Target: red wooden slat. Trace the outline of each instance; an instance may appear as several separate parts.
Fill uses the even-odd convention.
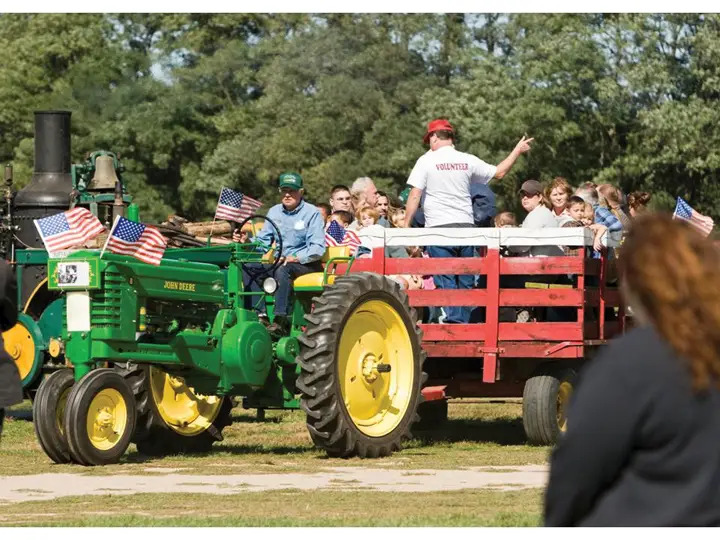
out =
[[[422,306],[485,306],[487,299],[487,291],[482,289],[466,289],[462,290],[438,289],[433,290],[413,290],[407,291],[411,306],[415,307]]]
[[[424,333],[423,338],[424,341],[484,341],[486,324],[480,323],[478,324],[419,324]]]
[[[557,342],[510,342],[502,341],[498,343],[499,358],[529,358],[562,359],[583,358],[583,345],[571,345],[561,349],[553,350],[558,344]],[[423,342],[423,348],[429,357],[444,358],[452,357],[473,358],[480,358],[486,356],[483,351],[484,343],[476,341],[438,342]]]
[[[488,267],[487,287],[488,295],[488,303],[486,311],[485,355],[483,361],[483,372],[482,376],[483,382],[490,383],[494,383],[497,378],[497,367],[498,357],[497,353],[492,350],[497,347],[499,335],[498,331],[499,311],[501,258],[498,250],[490,250],[487,255]]]
[[[385,262],[385,272],[388,274],[418,274],[422,275],[445,274],[450,275],[481,274],[485,274],[487,265],[485,257],[470,257],[468,258],[388,258]]]
[[[500,270],[501,274],[527,275],[542,274],[577,274],[583,272],[584,264],[584,259],[570,256],[566,257],[559,256],[557,257],[506,257],[501,259]]]
[[[583,338],[582,325],[571,322],[564,323],[558,322],[550,323],[499,323],[499,341],[581,341]],[[421,324],[424,334],[424,341],[485,341],[488,324],[483,323],[477,324]],[[485,346],[492,346],[486,341]]]
[[[577,323],[569,322],[565,323],[561,322],[544,323],[540,322],[534,323],[499,323],[499,335],[500,341],[581,341],[583,338],[582,326]]]
[[[575,289],[504,289],[500,291],[500,306],[520,306],[524,307],[535,306],[580,306],[583,302],[583,291]]]

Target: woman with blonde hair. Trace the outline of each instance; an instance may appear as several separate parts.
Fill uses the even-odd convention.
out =
[[[602,184],[596,187],[599,197],[599,205],[609,209],[621,223],[625,232],[629,229],[631,222],[630,218],[622,209],[622,191],[618,188],[610,184]]]
[[[571,221],[571,217],[567,210],[567,205],[569,198],[573,193],[573,189],[566,179],[558,176],[550,184],[545,190],[545,204],[553,213],[558,222],[558,226],[562,226],[566,221]]]
[[[638,218],[626,237],[618,262],[623,298],[632,309],[636,327],[609,345],[588,365],[568,409],[568,428],[552,454],[550,477],[545,499],[545,523],[552,526],[670,526],[720,526],[720,250],[686,223],[662,214],[650,214]]]

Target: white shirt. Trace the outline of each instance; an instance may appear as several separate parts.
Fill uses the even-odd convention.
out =
[[[554,228],[558,228],[558,222],[554,213],[542,204],[538,204],[526,217],[521,226],[522,228],[531,229]],[[548,245],[550,246],[534,246],[529,249],[531,256],[539,257],[556,256],[564,256],[564,251],[558,246]]]
[[[470,187],[470,182],[488,183],[496,174],[496,166],[490,165],[473,155],[457,151],[454,146],[448,145],[426,153],[418,159],[407,181],[413,187],[425,190],[425,199],[423,205],[426,227],[435,227],[450,224],[474,224]]]

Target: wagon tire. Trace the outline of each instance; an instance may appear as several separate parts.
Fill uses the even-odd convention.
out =
[[[567,409],[574,387],[577,375],[575,370],[571,368],[551,365],[542,367],[531,377],[525,383],[523,394],[523,427],[528,440],[531,444],[540,445],[551,445],[556,443],[558,439],[567,429]]]

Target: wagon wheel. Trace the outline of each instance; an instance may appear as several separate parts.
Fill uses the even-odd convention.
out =
[[[186,453],[199,453],[209,451],[214,442],[223,440],[222,430],[231,423],[232,401],[228,397],[206,396],[195,392],[192,387],[187,386],[183,378],[174,376],[159,368],[144,366],[140,368],[144,374],[146,393],[138,403],[138,419],[141,423],[141,430],[135,438],[138,452],[152,456]]]
[[[68,396],[75,381],[73,371],[69,369],[62,369],[53,373],[44,379],[37,391],[33,405],[33,424],[38,441],[45,452],[55,463],[67,463],[71,461],[68,444],[64,431],[63,420]]]
[[[314,312],[306,316],[307,328],[300,338],[301,352],[297,360],[302,369],[296,385],[301,394],[301,407],[307,415],[307,426],[314,443],[332,456],[349,457],[355,455],[362,457],[386,456],[400,448],[403,441],[411,437],[410,426],[417,418],[417,407],[422,398],[420,390],[426,376],[422,371],[425,355],[420,346],[421,336],[415,311],[409,307],[407,296],[397,283],[383,276],[370,273],[360,273],[340,278],[316,299]]]
[[[132,390],[123,377],[113,369],[97,369],[92,371],[74,385],[68,397],[64,418],[64,426],[72,460],[80,464],[87,465],[104,465],[118,462],[130,443],[135,426],[136,410],[135,401]]]
[[[523,393],[523,424],[526,435],[530,443],[544,445],[554,444],[560,435],[567,430],[567,409],[574,388],[576,373],[572,368],[549,365],[540,367],[533,376],[526,381]]]

